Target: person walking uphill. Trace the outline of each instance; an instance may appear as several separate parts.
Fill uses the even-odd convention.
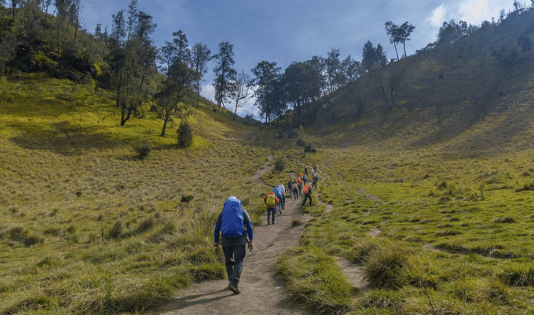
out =
[[[225,257],[226,270],[229,282],[228,289],[235,294],[240,294],[238,286],[245,256],[245,246],[248,242],[248,250],[253,251],[253,231],[250,219],[248,214],[242,207],[241,201],[235,197],[229,197],[225,202],[222,210],[216,222],[214,230],[214,235],[215,251],[220,252],[219,241],[219,233],[222,232],[222,246]]]
[[[276,204],[280,202],[273,191],[271,191],[268,195],[264,197],[264,202],[267,206],[267,221],[268,225],[271,224],[270,218],[272,213],[272,224],[276,224],[275,223]]]
[[[310,183],[308,183],[303,187],[302,191],[305,196],[304,195],[304,200],[302,204],[303,207],[307,199],[309,199],[309,204],[311,207],[312,201],[312,195],[311,197],[312,191],[312,187]]]

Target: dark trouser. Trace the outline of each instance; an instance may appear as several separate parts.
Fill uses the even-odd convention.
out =
[[[298,200],[298,189],[294,188],[292,191],[293,195],[295,200]]]
[[[317,180],[313,181],[313,185],[316,189],[317,185]]]
[[[268,207],[267,210],[267,219],[268,223],[270,222],[274,223],[275,218],[276,208],[274,207]],[[272,213],[272,221],[270,221],[270,217]]]
[[[285,208],[285,194],[286,193],[282,194],[280,200],[280,204],[282,208]]]
[[[312,198],[311,193],[307,193],[306,195],[305,193],[305,198],[302,204],[304,206],[305,203],[307,199],[309,199],[309,203],[310,207],[312,203]]]
[[[243,267],[243,262],[245,255],[245,245],[231,245],[229,246],[222,246],[225,257],[226,268],[228,279],[231,282],[236,285],[239,283],[240,277]]]
[[[302,186],[300,183],[298,186],[299,195],[303,194],[302,193]]]

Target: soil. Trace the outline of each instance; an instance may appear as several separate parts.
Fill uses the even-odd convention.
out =
[[[254,227],[253,251],[247,251],[239,285],[240,294],[235,294],[227,290],[228,280],[209,281],[196,284],[189,288],[179,292],[172,302],[159,310],[158,314],[186,314],[190,315],[203,314],[227,314],[231,315],[238,314],[303,314],[299,310],[291,306],[288,298],[284,291],[284,286],[282,278],[275,274],[275,266],[276,258],[289,246],[297,245],[304,228],[304,225],[310,218],[301,212],[301,200],[295,201],[286,196],[286,205],[281,215],[276,215],[275,225],[267,225],[265,214],[261,226]],[[264,184],[260,179],[262,175],[271,170],[273,166],[268,164],[274,159],[270,156],[265,168],[260,170],[252,177],[254,181]],[[299,220],[302,224],[292,227],[293,220]]]

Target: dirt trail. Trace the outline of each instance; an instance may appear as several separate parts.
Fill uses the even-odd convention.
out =
[[[239,288],[242,294],[236,295],[226,289],[228,281],[222,280],[202,282],[180,292],[178,296],[174,298],[172,302],[161,309],[158,313],[171,315],[184,314],[193,315],[216,314],[227,315],[242,314],[301,314],[301,312],[291,307],[284,292],[283,280],[278,276],[274,274],[276,257],[286,248],[293,245],[297,245],[304,228],[303,224],[291,228],[292,221],[297,219],[304,224],[310,218],[300,211],[300,201],[294,201],[286,196],[286,205],[282,215],[276,215],[275,225],[266,225],[266,215],[263,216],[262,225],[254,228],[254,250],[246,254]],[[259,177],[271,170],[273,166],[269,165],[274,157],[270,156],[265,168],[260,170],[251,178],[255,181],[264,184]]]

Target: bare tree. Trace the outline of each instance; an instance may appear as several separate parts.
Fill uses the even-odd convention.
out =
[[[377,71],[374,73],[375,81],[374,93],[384,101],[385,107],[385,114],[389,113],[390,111],[394,109],[398,100],[400,96],[407,84],[407,76],[405,68],[391,68],[380,71]]]
[[[237,113],[237,109],[244,106],[246,103],[246,101],[250,99],[252,95],[252,86],[250,76],[243,71],[236,76],[236,78],[229,82],[229,98],[234,101],[234,109],[233,120],[235,121]]]

